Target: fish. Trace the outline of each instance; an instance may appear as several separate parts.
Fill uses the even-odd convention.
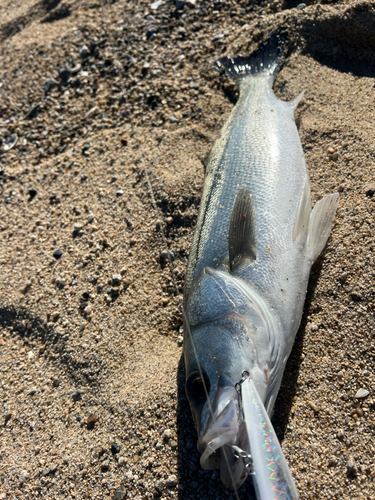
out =
[[[197,222],[186,271],[183,305],[184,313],[184,357],[186,376],[186,392],[197,431],[201,465],[203,469],[220,469],[221,480],[226,487],[237,490],[250,473],[255,481],[261,481],[266,467],[259,456],[265,449],[255,437],[257,431],[269,444],[277,461],[277,442],[270,420],[288,357],[301,321],[311,267],[327,243],[338,204],[339,193],[333,193],[318,201],[312,209],[309,175],[300,139],[294,118],[294,112],[304,93],[289,102],[278,99],[272,90],[274,80],[285,57],[286,37],[276,32],[249,57],[221,58],[215,65],[235,79],[239,90],[239,98],[214,145],[209,156]],[[281,494],[270,498],[299,498],[285,460],[276,473]],[[268,498],[263,492],[258,498]]]

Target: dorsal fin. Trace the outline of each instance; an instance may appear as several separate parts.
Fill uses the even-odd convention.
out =
[[[251,194],[249,189],[245,187],[241,187],[236,197],[231,218],[229,232],[229,255],[230,269],[232,270],[245,258],[253,261],[256,259],[255,240],[255,219]]]

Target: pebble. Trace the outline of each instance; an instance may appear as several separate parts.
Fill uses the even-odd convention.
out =
[[[172,431],[171,433],[170,429],[167,429],[163,432],[162,437],[165,440],[169,440],[172,436]]]
[[[53,257],[57,260],[59,260],[63,254],[63,251],[60,249],[58,249],[53,252]]]
[[[362,297],[361,294],[360,294],[356,292],[352,292],[351,294],[350,292],[350,296],[352,300],[356,302],[360,302],[362,301]]]
[[[38,115],[39,107],[40,107],[40,103],[37,103],[30,108],[25,117],[25,119],[29,119],[34,118]]]
[[[350,476],[355,477],[357,473],[357,470],[355,461],[353,456],[351,455],[348,456],[347,465],[347,474]]]
[[[123,195],[123,191],[124,190],[120,189],[116,191],[116,196],[118,197]]]
[[[369,395],[369,391],[367,389],[361,388],[360,388],[355,395],[355,398],[359,399],[363,399],[365,398]]]
[[[346,280],[347,282],[348,275],[349,274],[345,273],[341,275],[339,279],[339,280],[342,285],[345,284]]]
[[[114,494],[112,498],[112,500],[124,500],[126,496],[126,491],[124,486],[122,485],[121,484]]]
[[[82,60],[88,57],[90,52],[88,47],[85,45],[83,45],[79,53],[79,54]]]
[[[169,262],[169,260],[174,261],[174,257],[175,257],[173,252],[168,250],[163,250],[160,254],[159,256],[159,260],[162,267],[165,267]]]
[[[121,274],[114,274],[112,277],[112,281],[114,286],[119,286],[121,283],[122,278]]]
[[[301,3],[299,4],[298,4],[296,8],[298,9],[296,10],[301,10],[305,9],[307,5],[305,3]]]
[[[92,312],[92,307],[89,305],[85,307],[83,311],[83,312],[86,316],[90,316]]]
[[[28,193],[29,195],[29,199],[28,201],[30,202],[35,198],[37,194],[37,190],[33,189],[29,189]]]
[[[58,83],[54,78],[50,78],[46,80],[44,84],[44,89],[46,93],[47,93],[59,84]]]
[[[106,460],[101,463],[101,471],[104,472],[108,471],[109,469],[109,464],[110,466],[109,460]]]
[[[15,135],[7,138],[3,147],[4,151],[7,151],[11,149],[16,145],[18,140],[18,136],[16,135]]]
[[[65,68],[61,70],[60,70],[59,74],[59,78],[61,79],[63,83],[67,83],[71,75],[71,71],[69,69]]]
[[[72,400],[76,402],[81,400],[83,395],[85,394],[85,391],[81,390],[78,390],[72,394]]]
[[[93,214],[89,214],[87,217],[88,222],[91,223],[95,220],[95,216]]]
[[[11,413],[5,413],[4,416],[4,422],[5,424],[11,419],[12,415]]]
[[[111,444],[111,451],[113,455],[114,453],[114,455],[119,453],[121,449],[121,448],[118,444],[114,442],[114,443]]]
[[[87,119],[94,116],[98,110],[99,109],[98,106],[95,106],[93,107],[86,113],[85,118]]]
[[[151,4],[150,7],[151,9],[156,11],[157,10],[162,6],[164,2],[162,1],[164,0],[157,0]]]
[[[92,429],[97,422],[99,421],[99,417],[96,415],[95,414],[91,414],[87,419],[86,421],[88,428]]]
[[[177,477],[174,475],[170,475],[166,480],[165,484],[167,488],[175,487],[176,486],[178,481],[177,482]]]

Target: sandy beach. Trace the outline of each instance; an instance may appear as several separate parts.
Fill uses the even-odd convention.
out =
[[[201,471],[194,427],[184,390],[182,319],[181,304],[187,260],[195,226],[208,154],[239,95],[234,82],[213,69],[217,57],[249,54],[277,28],[286,28],[292,46],[273,88],[280,99],[289,100],[306,91],[295,115],[310,174],[313,203],[331,192],[340,191],[340,203],[327,246],[312,269],[303,319],[283,380],[272,420],[302,499],[375,499],[375,269],[374,265],[375,189],[375,5],[369,1],[299,1],[141,0],[1,0],[0,9],[0,500],[21,499],[124,499],[235,500],[234,493],[224,489],[217,471]],[[256,498],[249,478],[237,493],[241,500]]]

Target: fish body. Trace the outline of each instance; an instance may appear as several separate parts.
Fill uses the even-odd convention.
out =
[[[196,229],[190,253],[184,293],[185,327],[184,354],[186,370],[186,389],[198,433],[198,448],[202,454],[201,463],[204,468],[220,468],[222,480],[227,487],[238,487],[247,476],[243,462],[232,453],[233,445],[245,450],[251,449],[235,386],[244,371],[248,373],[268,413],[272,411],[280,385],[284,369],[300,323],[311,266],[327,240],[336,208],[338,195],[334,194],[320,201],[312,212],[309,177],[299,136],[294,120],[294,111],[299,99],[289,102],[279,100],[271,89],[279,65],[282,49],[279,39],[272,39],[249,59],[225,59],[220,63],[236,78],[240,93],[238,101],[214,145],[209,160]]]

